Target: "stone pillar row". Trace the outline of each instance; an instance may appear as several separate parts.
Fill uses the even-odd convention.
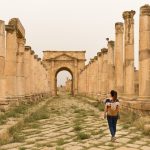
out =
[[[25,31],[23,26],[18,18],[14,18],[9,21],[8,26],[7,24],[6,26],[4,21],[0,20],[0,109],[2,110],[6,110],[11,105],[16,105],[20,103],[21,102],[27,102],[27,99],[32,100],[30,101],[35,100],[48,94],[49,93],[48,74],[46,68],[43,64],[40,58],[39,59],[37,55],[34,55],[34,51],[32,50],[30,46],[25,46],[26,41],[25,38]]]
[[[105,98],[109,92],[113,89],[117,90],[120,98],[125,101],[138,101],[140,105],[138,108],[147,110],[150,109],[150,5],[145,5],[140,8],[139,43],[139,71],[135,70],[134,63],[134,19],[135,11],[132,10],[123,12],[122,16],[124,20],[124,23],[120,22],[115,23],[115,41],[111,41],[110,42],[108,38],[107,48],[104,48],[92,59],[90,61],[84,68],[80,73],[79,78],[79,93],[86,95],[92,97],[97,97],[97,99],[101,100]],[[139,90],[137,93],[137,83],[139,83]],[[136,86],[136,92],[134,91]]]

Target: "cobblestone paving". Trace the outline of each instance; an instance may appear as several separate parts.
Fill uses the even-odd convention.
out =
[[[110,142],[110,136],[106,120],[103,119],[103,113],[98,111],[98,109],[91,105],[83,101],[78,98],[67,96],[62,96],[51,100],[47,106],[49,110],[50,116],[48,119],[44,119],[31,123],[27,126],[23,128],[19,134],[20,137],[24,137],[24,140],[21,142],[12,143],[5,145],[1,146],[0,150],[114,150],[112,149],[119,150],[150,150],[150,138],[142,135],[141,131],[135,131],[134,126],[127,129],[124,126],[121,122],[118,122],[117,129],[117,138],[116,142]]]

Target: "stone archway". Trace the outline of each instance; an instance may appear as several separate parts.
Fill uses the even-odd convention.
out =
[[[74,84],[73,80],[74,82],[73,77],[74,79],[73,73],[69,68],[65,67],[62,67],[58,69],[55,74],[55,84],[56,94],[54,95],[57,95],[57,76],[59,72],[63,71],[67,71],[71,74],[72,78],[71,89],[71,95],[74,95],[74,86],[75,88]]]
[[[43,51],[44,55],[43,56],[43,62],[48,70],[49,75],[49,79],[51,95],[53,96],[57,95],[56,82],[56,76],[58,72],[62,69],[66,69],[68,71],[72,74],[73,80],[72,78],[73,85],[72,90],[73,88],[73,93],[75,96],[78,92],[78,80],[79,72],[84,68],[85,64],[85,51]]]

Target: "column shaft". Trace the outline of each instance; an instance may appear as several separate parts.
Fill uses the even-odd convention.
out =
[[[140,40],[140,44],[139,61],[140,61],[139,66],[139,99],[146,100],[150,100],[150,5],[145,5],[140,8]]]
[[[102,51],[102,75],[101,86],[102,90],[101,88],[102,92],[101,97],[103,99],[107,96],[108,90],[108,59],[107,52],[108,54],[108,49],[104,48],[100,51]]]
[[[6,63],[5,67],[6,83],[6,94],[8,98],[12,98],[17,96],[16,87],[16,77],[17,71],[16,56],[18,47],[17,42],[17,38],[16,29],[15,31],[14,26],[10,26],[10,28],[6,29],[7,33],[6,34]]]
[[[135,14],[135,11],[126,11],[122,13],[124,14],[123,15],[125,26],[125,46],[124,44],[125,50],[124,55],[125,55],[124,72],[124,91],[125,95],[129,97],[134,95],[135,94],[134,75],[134,20],[133,18]]]
[[[123,93],[123,88],[124,90],[123,84],[124,86],[123,77],[123,32],[124,28],[123,27],[123,23],[119,23],[121,22],[115,24],[116,33],[115,48],[115,83],[116,81],[115,87],[117,91],[119,94]]]
[[[5,63],[5,52],[6,54],[5,45],[5,22],[1,20],[0,21],[0,101],[3,100],[4,100],[5,96],[5,77],[4,73]]]
[[[24,47],[25,43],[25,39],[21,38],[19,39],[18,40],[18,44],[17,59],[17,96],[20,97],[24,97],[25,95],[25,85],[24,70],[24,53],[25,45]]]
[[[108,92],[109,92],[115,88],[115,80],[114,79],[115,75],[114,64],[114,41],[108,41]]]

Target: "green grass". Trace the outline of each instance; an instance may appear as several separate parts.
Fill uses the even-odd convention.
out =
[[[90,138],[90,134],[89,134],[82,132],[78,132],[77,135],[77,139],[81,140],[88,139]]]
[[[48,109],[43,107],[38,110],[38,111],[33,113],[27,118],[25,120],[26,124],[28,122],[32,122],[37,121],[43,119],[48,119],[50,115]]]
[[[105,108],[104,104],[100,103],[99,103],[97,107],[98,107],[99,111],[104,111],[104,106]]]
[[[28,124],[28,127],[35,129],[40,128],[40,125],[37,123],[30,123],[32,124]]]
[[[30,106],[26,104],[27,105],[23,104],[20,104],[20,105],[13,108],[9,110],[3,114],[0,115],[0,125],[6,123],[7,119],[8,118],[12,118],[10,117],[17,118],[21,116],[21,115],[26,113],[29,107],[32,107]]]
[[[20,147],[19,150],[26,150],[26,148],[24,147]]]
[[[91,135],[97,135],[101,133],[98,131],[91,131]]]
[[[79,131],[83,128],[78,124],[76,124],[74,127],[74,131]]]
[[[60,146],[64,144],[65,144],[65,143],[64,139],[60,138],[61,139],[58,139],[56,143],[58,143],[56,144]]]
[[[64,150],[64,148],[56,147],[56,150]]]

